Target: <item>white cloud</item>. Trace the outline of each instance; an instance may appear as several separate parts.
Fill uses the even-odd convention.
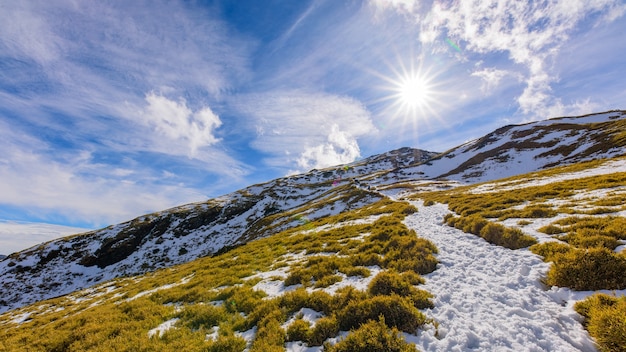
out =
[[[420,6],[419,1],[413,0],[370,0],[371,3],[377,7],[383,9],[390,8],[398,8],[410,12],[417,10]]]
[[[0,93],[0,105],[19,115],[34,127],[64,132],[68,125],[81,128],[64,133],[66,139],[93,133],[88,139],[128,151],[134,148],[143,151],[150,143],[145,143],[145,129],[129,128],[127,119],[137,119],[145,103],[145,92],[153,91],[166,92],[168,97],[185,97],[185,101],[176,101],[181,107],[192,110],[189,124],[190,130],[184,134],[178,133],[183,121],[168,120],[170,128],[155,119],[153,127],[159,126],[160,137],[185,139],[188,147],[182,155],[192,155],[202,146],[214,144],[214,134],[207,133],[218,119],[212,111],[202,107],[219,102],[224,91],[248,75],[248,54],[252,44],[228,30],[227,25],[208,9],[192,8],[182,3],[164,1],[98,2],[58,1],[8,2],[0,13],[0,53],[10,65],[3,67],[3,85],[16,92],[9,95]],[[157,148],[152,151],[171,155],[181,155],[181,148]],[[158,104],[156,98],[149,103]]]
[[[567,42],[571,33],[581,22],[589,20],[591,14],[607,14],[602,20],[614,20],[624,13],[624,5],[617,0],[572,1],[568,0],[547,0],[530,2],[510,0],[470,0],[447,3],[435,2],[426,13],[414,13],[421,27],[420,40],[425,44],[444,46],[443,39],[449,38],[462,43],[463,50],[469,53],[486,54],[508,53],[508,57],[513,63],[524,65],[527,69],[525,76],[526,88],[518,98],[519,109],[525,114],[546,118],[547,110],[552,114],[569,109],[552,92],[552,86],[558,79],[550,66],[551,61]],[[491,72],[482,71],[476,74],[486,80],[487,87],[499,80],[495,67]],[[386,1],[401,8],[407,8],[406,4]]]
[[[349,163],[357,159],[360,155],[360,150],[356,139],[345,131],[340,131],[338,125],[332,125],[331,130],[326,142],[315,146],[306,148],[301,154],[297,162],[298,166],[305,170],[316,168],[323,168],[334,165]]]
[[[215,137],[214,130],[219,127],[222,123],[218,116],[214,114],[209,107],[204,107],[199,110],[194,112],[189,108],[184,100],[174,101],[162,96],[151,93],[146,96],[147,106],[142,116],[144,123],[155,129],[157,133],[173,142],[181,142],[187,144],[189,148],[189,157],[195,157],[199,148],[213,145],[219,142],[219,138]]]
[[[99,165],[90,160],[85,160],[83,156],[63,163],[51,160],[44,155],[9,148],[3,149],[0,171],[0,204],[24,209],[28,215],[42,219],[59,216],[74,222],[87,222],[97,226],[121,222],[142,214],[194,201],[200,201],[207,198],[194,190],[181,185],[158,184],[143,174],[134,178],[116,177],[118,170],[109,170],[107,165]]]
[[[235,104],[240,111],[250,118],[248,129],[256,131],[257,135],[251,144],[254,148],[271,155],[267,162],[276,166],[297,166],[306,170],[312,168],[320,168],[353,161],[360,156],[358,138],[376,131],[368,111],[361,103],[351,98],[322,93],[311,93],[292,91],[282,91],[241,97]]]
[[[58,238],[88,231],[89,229],[73,227],[42,223],[22,222],[0,220],[0,254],[7,255],[29,248],[38,244],[50,241]]]
[[[495,88],[497,88],[503,78],[511,73],[504,70],[500,70],[492,67],[486,68],[475,71],[470,75],[478,77],[483,80],[483,84],[481,87],[482,92],[487,94],[491,93]]]

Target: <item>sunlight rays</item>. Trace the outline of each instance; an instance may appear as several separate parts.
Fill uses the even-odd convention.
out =
[[[385,94],[376,102],[381,104],[382,109],[380,116],[386,120],[384,124],[396,127],[404,134],[411,133],[413,139],[417,140],[419,135],[434,126],[443,123],[440,119],[441,111],[444,107],[444,100],[448,99],[442,88],[446,83],[440,72],[424,62],[423,58],[414,59],[408,66],[404,60],[398,58],[396,65],[387,64],[389,74],[374,73],[386,83],[380,88]]]

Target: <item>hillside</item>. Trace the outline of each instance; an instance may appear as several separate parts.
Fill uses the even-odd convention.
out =
[[[626,157],[577,164],[483,184],[457,187],[458,183],[423,181],[386,187],[382,192],[389,197],[351,211],[318,219],[216,255],[142,276],[118,279],[61,297],[1,314],[0,346],[7,350],[129,350],[134,346],[161,351],[179,349],[182,343],[186,350],[240,350],[247,345],[254,351],[282,345],[291,351],[319,351],[321,342],[334,342],[352,328],[356,336],[364,332],[356,329],[377,311],[385,316],[385,326],[395,327],[403,339],[425,351],[480,349],[510,351],[528,350],[595,351],[594,344],[573,309],[574,304],[595,292],[543,285],[552,267],[536,254],[543,244],[558,242],[577,251],[578,242],[564,236],[576,222],[584,228],[585,219],[609,220],[609,225],[626,214]],[[490,222],[520,229],[540,245],[511,250],[444,224],[450,219],[477,216],[479,207]],[[624,261],[624,236],[622,232],[611,251]],[[386,314],[389,306],[403,307],[400,317]],[[623,286],[602,292],[620,295],[626,294]],[[561,228],[560,235],[545,230],[550,225]],[[366,329],[380,329],[373,322]]]
[[[176,349],[179,344],[200,349],[222,344],[262,350],[263,343],[284,345],[291,350],[305,350],[304,342],[313,347],[342,335],[383,314],[386,320],[366,327],[394,339],[400,336],[426,351],[499,347],[503,350],[596,350],[573,308],[574,303],[600,289],[625,290],[626,284],[612,273],[623,265],[625,236],[619,227],[626,211],[626,159],[615,156],[624,155],[626,112],[610,112],[574,118],[563,118],[504,128],[441,154],[403,148],[346,165],[270,181],[215,199],[143,216],[129,222],[51,242],[11,255],[0,262],[3,287],[0,298],[0,323],[6,331],[0,338],[0,350],[107,350],[122,350],[140,346],[155,350]],[[585,279],[590,288],[572,281],[553,267],[564,268],[586,255],[589,247],[609,264],[604,276]],[[403,306],[402,317],[388,315],[387,306]],[[24,336],[32,327],[41,330],[41,340]],[[616,226],[589,224],[592,220]],[[76,329],[91,338],[78,337]]]

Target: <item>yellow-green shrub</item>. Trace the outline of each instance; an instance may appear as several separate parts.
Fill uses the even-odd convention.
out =
[[[551,235],[563,233],[564,231],[561,227],[550,224],[551,225],[543,226],[536,231]]]
[[[389,296],[395,294],[410,299],[413,303],[415,307],[419,309],[432,308],[434,307],[430,299],[432,295],[426,291],[417,289],[402,276],[395,272],[381,272],[371,281],[368,287],[368,292],[372,295],[385,295]]]
[[[516,228],[510,228],[500,224],[490,222],[481,229],[480,233],[480,237],[484,238],[487,242],[505,247],[511,249],[518,249],[527,247],[537,243],[537,241],[532,237],[525,234],[520,230]]]
[[[561,239],[574,246],[581,248],[590,248],[601,247],[613,250],[620,244],[614,237],[599,235],[594,231],[591,231],[587,229],[580,229],[574,233],[569,234],[560,238]]]
[[[179,324],[185,325],[191,329],[198,329],[203,327],[208,329],[218,325],[222,321],[227,320],[227,315],[224,308],[214,306],[206,304],[194,304],[185,306],[179,315],[180,319]]]
[[[289,342],[294,341],[307,341],[310,333],[310,323],[302,319],[296,319],[293,323],[289,325],[286,332],[287,335],[285,340]]]
[[[250,351],[283,351],[285,342],[285,332],[281,326],[281,323],[284,319],[284,317],[275,311],[261,320],[257,323],[257,333],[250,349]]]
[[[626,289],[626,257],[616,254],[609,250],[604,248],[593,248],[588,250],[580,249],[575,249],[563,254],[556,254],[554,257],[554,262],[548,272],[547,279],[547,283],[554,286],[567,287],[577,290]]]
[[[396,269],[397,271],[402,272],[411,270],[420,274],[427,274],[435,270],[437,261],[433,254],[437,254],[437,249],[432,242],[414,236],[394,236],[387,244],[383,250],[384,259],[383,264],[386,268]]]
[[[334,337],[338,334],[339,330],[339,326],[335,315],[327,317],[323,317],[318,320],[313,328],[312,328],[308,337],[307,343],[311,346],[320,346],[329,338]]]
[[[247,343],[245,339],[241,337],[232,335],[230,336],[220,336],[208,346],[204,350],[207,352],[238,352],[243,351],[246,347]]]
[[[554,261],[555,256],[558,254],[564,254],[574,249],[573,247],[568,244],[558,241],[551,241],[533,245],[529,248],[532,252],[543,257],[546,262]]]
[[[362,325],[357,329],[353,331],[344,339],[340,341],[334,346],[324,345],[324,351],[335,352],[353,352],[357,351],[378,352],[416,352],[415,346],[406,342],[401,336],[399,331],[395,328],[390,329],[385,323],[384,317],[382,319],[370,321]]]
[[[426,317],[415,307],[411,301],[395,294],[389,296],[376,296],[359,301],[351,301],[341,310],[337,314],[340,330],[348,330],[356,328],[365,323],[371,320],[376,320],[381,316],[383,316],[388,326],[397,328],[408,333],[415,333],[418,328],[426,323]]]
[[[596,294],[583,301],[577,303],[574,308],[580,314],[585,318],[584,324],[592,337],[594,337],[601,352],[621,352],[626,351],[626,297],[617,298],[603,294]]]

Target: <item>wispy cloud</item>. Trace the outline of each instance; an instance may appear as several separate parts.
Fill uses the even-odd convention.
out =
[[[322,93],[313,93],[293,91],[277,91],[261,94],[255,94],[241,97],[234,103],[241,112],[252,121],[249,126],[256,132],[256,137],[250,142],[253,147],[270,155],[267,160],[270,165],[296,167],[303,171],[313,168],[320,168],[353,161],[361,155],[357,138],[376,132],[368,111],[360,102],[348,97]]]
[[[42,243],[61,237],[88,231],[89,229],[82,228],[40,223],[21,222],[0,220],[0,254],[6,255],[23,250],[36,245]]]
[[[27,214],[33,218],[50,221],[63,219],[89,226],[99,226],[123,221],[142,214],[171,207],[186,202],[204,200],[205,196],[192,189],[179,184],[170,184],[149,179],[153,176],[141,170],[126,172],[122,169],[110,169],[108,165],[102,165],[94,162],[88,153],[79,154],[72,160],[66,160],[62,163],[51,160],[44,155],[32,153],[14,149],[4,148],[0,171],[0,192],[2,196],[0,204],[21,208]]]
[[[470,74],[474,76],[481,78],[483,82],[481,89],[484,94],[492,94],[496,88],[500,85],[501,80],[507,76],[516,74],[505,70],[502,70],[491,67],[487,68],[478,69]],[[518,79],[522,78],[518,76]]]
[[[225,23],[207,8],[192,8],[183,3],[163,1],[113,2],[37,1],[6,2],[0,12],[0,53],[3,57],[0,72],[0,135],[3,154],[0,160],[0,207],[18,207],[34,219],[63,218],[70,222],[99,225],[122,221],[140,214],[207,198],[206,194],[227,190],[249,172],[249,167],[229,155],[219,134],[224,123],[212,107],[220,104],[224,93],[248,75],[248,55],[251,44],[230,31]],[[214,185],[202,184],[212,178]]]
[[[409,9],[419,22],[421,29],[419,37],[423,44],[444,46],[442,38],[450,38],[462,44],[463,49],[467,54],[494,55],[507,52],[510,62],[524,66],[527,71],[523,73],[526,86],[517,99],[519,108],[524,114],[543,118],[561,114],[571,108],[552,92],[552,86],[559,80],[552,66],[553,59],[567,42],[572,32],[583,24],[588,25],[589,21],[598,23],[614,20],[622,15],[626,6],[622,2],[615,0],[601,0],[572,2],[565,0],[547,0],[539,2],[482,0],[453,2],[449,3],[435,1],[430,8],[416,11],[418,2],[414,1],[415,6],[408,6],[403,2],[377,0],[371,2],[377,6],[395,6],[404,9]],[[491,67],[487,72],[483,67],[474,74],[487,80],[487,85],[496,83],[498,76],[502,71],[497,67]]]

